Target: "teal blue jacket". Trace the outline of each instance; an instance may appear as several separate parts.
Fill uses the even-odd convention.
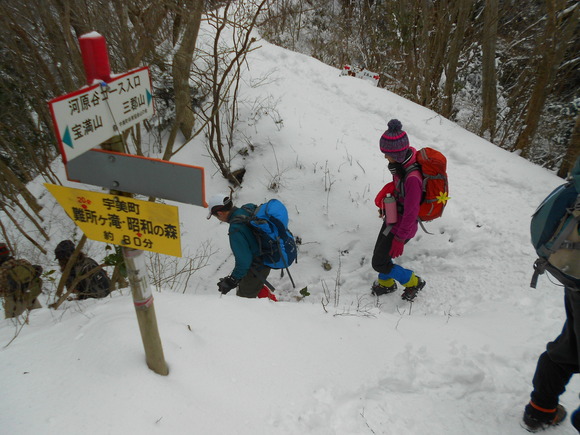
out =
[[[257,240],[252,231],[246,223],[230,223],[229,232],[229,236],[230,246],[235,258],[235,267],[230,275],[236,279],[242,279],[248,272],[254,261],[259,255],[259,245]],[[232,212],[227,220],[230,222],[237,216],[246,216],[250,213],[242,208],[233,207]],[[257,205],[249,203],[242,206],[255,209]],[[257,269],[262,269],[261,265]]]

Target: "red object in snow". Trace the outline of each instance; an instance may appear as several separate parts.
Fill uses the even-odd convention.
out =
[[[274,301],[278,301],[276,297],[265,284],[260,290],[257,297],[260,298],[268,298]]]

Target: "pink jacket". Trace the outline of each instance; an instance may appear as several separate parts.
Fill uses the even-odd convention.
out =
[[[403,213],[399,215],[398,220],[391,230],[396,237],[403,240],[407,240],[414,237],[418,228],[418,215],[423,194],[422,189],[422,184],[423,180],[419,171],[412,171],[406,178],[403,188],[405,195],[403,198],[400,191],[397,187],[401,178],[397,175],[393,175],[393,181],[384,186],[375,199],[375,203],[379,208],[383,209],[383,201],[387,193],[391,193],[403,208]],[[416,150],[412,148],[413,152],[413,156],[405,166],[406,169],[411,165],[416,162]]]

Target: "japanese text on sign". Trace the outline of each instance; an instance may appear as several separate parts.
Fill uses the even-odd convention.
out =
[[[154,113],[151,84],[148,69],[145,67],[125,74],[106,83],[97,84],[54,99],[49,102],[61,151],[66,162],[72,159],[138,123],[151,117]]]
[[[71,116],[81,115],[87,111],[87,118],[81,119],[70,127],[73,132],[73,139],[78,139],[91,133],[103,126],[102,117],[98,116],[91,117],[93,110],[98,106],[105,104],[109,100],[109,96],[115,94],[119,95],[124,94],[141,86],[141,77],[138,75],[133,75],[117,81],[112,82],[104,86],[99,86],[86,93],[68,100],[68,105]],[[128,99],[121,99],[122,113],[129,116],[118,121],[119,127],[122,127],[133,120],[141,117],[147,113],[146,95],[143,92],[135,96],[128,95]],[[118,131],[117,125],[111,126],[115,132]]]
[[[87,191],[60,186],[45,184],[47,188],[64,208],[67,214],[84,232],[91,239],[127,247],[161,253],[176,256],[181,256],[181,248],[178,211],[177,207],[138,200],[132,198]]]

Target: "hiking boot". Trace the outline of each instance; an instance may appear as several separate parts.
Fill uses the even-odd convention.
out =
[[[530,432],[538,432],[557,425],[561,423],[565,418],[567,414],[565,409],[562,405],[558,405],[555,411],[547,412],[540,410],[529,404],[525,408],[522,423],[523,428]]]
[[[404,291],[401,296],[402,299],[411,302],[414,300],[417,295],[418,292],[422,290],[426,283],[423,279],[418,276],[417,277],[417,284],[413,286],[405,287]]]
[[[378,296],[394,292],[397,288],[397,284],[393,280],[393,285],[389,286],[385,286],[381,285],[378,281],[375,281],[372,286],[371,288],[372,292],[373,295]]]

